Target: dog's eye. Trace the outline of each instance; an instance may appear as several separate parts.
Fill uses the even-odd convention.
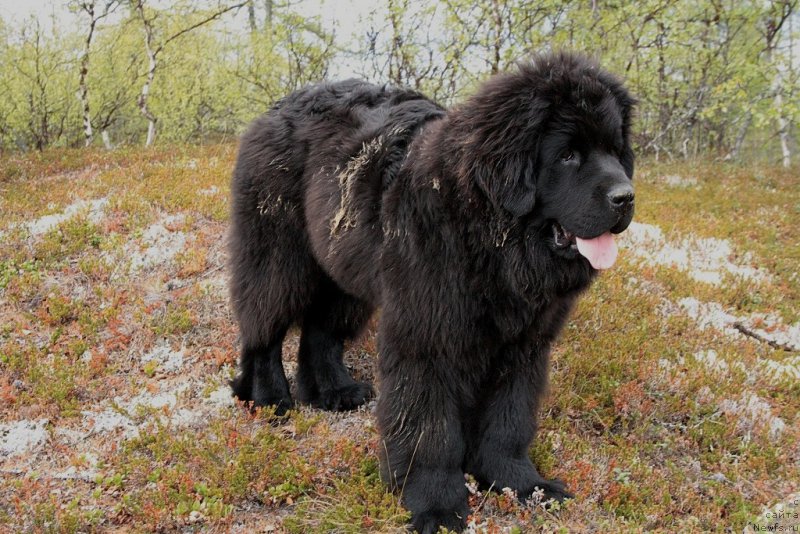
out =
[[[562,152],[562,153],[560,157],[563,162],[569,162],[575,159],[575,155],[573,151],[571,149],[567,149]]]

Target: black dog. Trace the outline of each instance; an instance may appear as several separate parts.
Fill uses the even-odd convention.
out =
[[[617,256],[613,235],[626,229],[633,215],[633,155],[629,142],[633,99],[617,79],[580,55],[556,54],[539,57],[514,72],[493,77],[462,105],[448,111],[413,91],[352,81],[312,86],[287,96],[253,124],[243,138],[232,184],[232,299],[243,341],[240,374],[232,384],[235,395],[258,406],[275,404],[278,414],[294,405],[280,359],[285,332],[294,322],[302,327],[296,376],[299,401],[330,410],[350,410],[362,404],[373,394],[369,385],[352,380],[342,362],[343,344],[361,330],[375,308],[381,306],[379,337],[381,393],[378,404],[383,477],[399,490],[419,532],[463,528],[469,511],[463,473],[471,473],[485,487],[511,487],[524,499],[538,487],[555,500],[570,496],[559,481],[543,479],[529,460],[528,449],[535,433],[538,404],[547,382],[549,350],[577,298],[599,269],[609,267]]]

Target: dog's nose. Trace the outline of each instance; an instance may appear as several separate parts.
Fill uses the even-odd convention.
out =
[[[628,183],[619,183],[611,187],[607,193],[607,197],[612,207],[616,210],[621,211],[626,210],[634,203],[634,191],[632,186]]]

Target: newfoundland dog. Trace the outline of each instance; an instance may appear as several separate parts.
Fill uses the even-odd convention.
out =
[[[240,374],[232,383],[234,395],[257,406],[273,405],[279,415],[294,405],[282,364],[282,340],[293,323],[301,327],[296,384],[298,401],[329,410],[351,410],[363,404],[374,394],[370,385],[353,380],[342,361],[343,346],[362,330],[375,309],[381,307],[378,337],[380,392],[377,405],[382,475],[412,514],[413,527],[424,533],[463,528],[469,512],[464,474],[469,473],[486,488],[512,488],[523,499],[540,487],[546,498],[562,499],[570,496],[561,482],[542,478],[527,453],[536,430],[536,414],[547,382],[549,350],[580,293],[587,288],[598,270],[612,266],[617,253],[614,237],[630,224],[634,206],[630,129],[633,100],[619,80],[583,56],[563,53],[538,56],[510,73],[493,76],[463,103],[448,111],[415,91],[354,81],[314,85],[288,95],[254,123],[242,139],[232,184],[231,287],[233,308],[241,330]]]

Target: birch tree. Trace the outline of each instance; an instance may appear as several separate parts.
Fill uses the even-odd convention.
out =
[[[772,84],[776,121],[778,128],[778,136],[781,149],[783,167],[787,168],[791,167],[791,160],[792,156],[789,139],[790,131],[790,124],[784,102],[784,72],[788,67],[779,63],[777,50],[780,32],[797,6],[797,0],[780,0],[772,3],[763,23],[763,33],[765,44],[764,51],[768,64],[774,66],[775,75]]]
[[[87,29],[79,64],[78,98],[81,105],[85,146],[90,146],[93,141],[93,133],[92,118],[90,110],[89,89],[87,82],[89,71],[91,47],[97,25],[100,21],[110,15],[119,6],[119,0],[107,0],[99,4],[96,0],[72,2],[70,8],[79,11],[87,17]]]
[[[40,151],[62,139],[71,126],[74,113],[72,91],[74,77],[70,76],[72,69],[71,60],[68,53],[68,43],[60,39],[59,35],[47,35],[38,20],[33,19],[24,25],[19,35],[20,43],[9,50],[9,59],[10,73],[6,72],[3,76],[14,75],[8,82],[10,90],[4,98],[17,99],[18,105],[12,118],[17,128],[17,144],[25,148],[31,146]]]
[[[145,0],[133,0],[131,6],[142,25],[144,36],[144,47],[148,62],[147,73],[137,101],[141,114],[148,122],[148,128],[145,146],[151,146],[155,138],[157,118],[150,109],[148,100],[158,66],[159,57],[167,45],[198,28],[218,19],[226,13],[247,5],[246,1],[226,6],[219,7],[205,14],[189,13],[185,14],[185,18],[195,18],[194,22],[188,24],[162,38],[157,37],[156,23],[161,13],[156,10],[148,8],[145,4]]]
[[[16,109],[17,103],[13,98],[2,98],[0,101],[0,153],[2,153],[8,143],[13,142],[14,126],[12,121],[12,117]],[[10,72],[12,68],[9,40],[10,33],[4,21],[0,18],[0,72]],[[8,96],[13,95],[10,76],[0,76],[0,92]]]
[[[327,77],[329,67],[337,50],[334,40],[334,33],[323,27],[319,17],[302,16],[292,11],[288,5],[274,3],[270,0],[266,0],[258,7],[252,2],[248,2],[248,23],[249,33],[240,40],[232,53],[235,57],[235,65],[228,71],[238,83],[240,94],[246,103],[257,106],[261,110],[268,108],[277,99],[292,91],[310,83],[321,81]]]
[[[159,140],[177,142],[228,140],[279,98],[304,85],[331,78],[332,65],[346,56],[349,66],[371,81],[411,86],[448,105],[461,100],[489,75],[508,69],[531,53],[564,48],[587,52],[623,78],[639,100],[634,140],[640,153],[670,158],[760,159],[790,165],[796,160],[800,83],[793,31],[798,31],[798,0],[640,0],[636,2],[580,2],[576,0],[442,0],[426,3],[409,0],[377,0],[371,16],[346,43],[336,23],[310,14],[298,0],[175,0],[169,3],[153,0],[68,0],[71,10],[50,23],[30,19],[19,25],[0,20],[0,150],[45,149],[52,146],[84,146],[101,136],[106,147]]]
[[[116,143],[138,142],[141,133],[139,109],[136,103],[139,85],[142,81],[144,69],[144,60],[141,48],[140,29],[135,19],[126,18],[113,25],[104,26],[98,33],[93,45],[94,49],[91,69],[87,77],[87,84],[91,90],[90,95],[92,122],[95,131],[99,132],[104,146],[109,150],[113,149]]]

